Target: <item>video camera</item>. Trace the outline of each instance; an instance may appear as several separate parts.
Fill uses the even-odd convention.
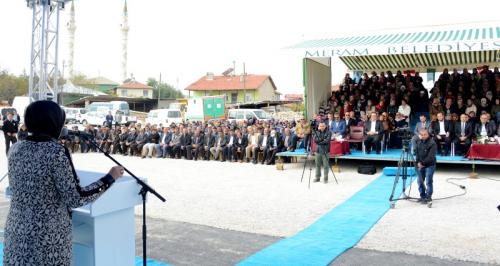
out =
[[[396,129],[398,137],[402,139],[403,140],[407,140],[407,141],[411,140],[413,136],[413,132],[411,131],[409,127],[403,127],[405,128],[400,128]]]
[[[315,119],[311,119],[310,122],[311,129],[313,132],[318,130],[318,123]]]

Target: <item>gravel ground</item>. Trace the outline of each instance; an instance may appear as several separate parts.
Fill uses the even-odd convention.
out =
[[[152,217],[211,226],[218,228],[274,236],[290,236],[311,224],[329,210],[345,200],[372,180],[376,176],[355,176],[353,170],[338,174],[339,186],[332,181],[328,184],[314,183],[309,190],[307,186],[308,169],[303,183],[299,183],[303,165],[297,164],[284,171],[277,171],[274,166],[257,165],[241,163],[193,161],[166,159],[145,159],[117,156],[122,163],[139,176],[147,177],[151,185],[167,198],[167,202],[163,203],[150,196],[148,215]],[[74,156],[76,168],[105,172],[112,165],[100,154],[77,154]],[[96,165],[96,160],[102,163]]]
[[[500,264],[500,214],[496,207],[500,202],[500,182],[483,179],[467,179],[463,181],[455,181],[467,186],[467,194],[462,197],[437,201],[435,199],[431,209],[413,202],[401,201],[380,220],[356,247],[373,250],[399,252],[458,260]],[[434,198],[442,197],[459,193],[460,189],[446,183],[445,179],[449,177],[465,177],[468,173],[467,168],[452,166],[438,168],[434,178],[435,190]],[[479,176],[500,178],[498,167],[483,168]],[[412,195],[417,196],[417,187],[415,183],[412,188]]]

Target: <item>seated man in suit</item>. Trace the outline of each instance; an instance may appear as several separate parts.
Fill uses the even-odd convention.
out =
[[[431,124],[431,132],[434,139],[437,145],[438,153],[443,156],[449,155],[451,144],[452,135],[450,122],[447,119],[446,121],[443,112],[437,112],[437,120]]]
[[[266,148],[264,151],[265,156],[267,159],[266,165],[270,165],[275,164],[275,158],[277,153],[281,151],[282,147],[282,145],[281,138],[277,132],[273,129],[270,134],[269,138],[268,139]]]
[[[283,146],[283,151],[287,151],[291,152],[295,151],[295,148],[293,140],[293,136],[291,131],[288,127],[284,129],[284,133],[282,136],[281,134]]]
[[[203,145],[203,154],[205,158],[206,161],[210,160],[210,150],[213,146],[215,141],[215,137],[214,135],[211,127],[209,127],[208,126],[207,131],[204,136]]]
[[[201,132],[200,128],[196,128],[194,135],[192,136],[191,145],[187,147],[187,152],[188,154],[192,154],[194,156],[194,160],[197,161],[199,156],[199,155],[203,153],[204,143],[203,145],[204,139],[202,135],[201,136]]]
[[[247,130],[247,145],[245,149],[246,159],[247,162],[250,162],[250,158],[251,158],[255,157],[253,156],[255,152],[257,147],[258,147],[259,133],[254,131],[253,127],[249,126]]]
[[[430,124],[427,120],[427,117],[422,112],[419,117],[419,121],[416,125],[415,129],[414,130],[414,135],[411,140],[412,153],[414,153],[416,145],[417,140],[418,140],[420,135],[420,131],[423,129],[429,130],[430,126]]]
[[[167,153],[169,154],[170,158],[179,158],[180,150],[180,138],[181,136],[179,127],[174,127],[173,130],[172,137],[171,135],[170,141],[167,147]]]
[[[230,162],[232,161],[236,161],[235,154],[235,150],[236,144],[235,146],[236,139],[233,128],[232,128],[226,136],[226,145],[224,148],[223,152],[224,156],[223,157]]]
[[[163,127],[162,133],[160,134],[159,139],[159,143],[155,145],[156,153],[156,157],[159,158],[166,158],[167,156],[167,148],[171,138],[172,133],[170,132],[170,128],[168,127]]]
[[[138,134],[137,135],[136,129],[132,127],[130,131],[127,136],[126,140],[124,143],[123,151],[125,156],[128,155],[132,156],[133,155],[133,151],[132,146],[135,142]]]
[[[344,116],[343,120],[345,124],[345,134],[344,136],[348,135],[350,132],[350,127],[352,126],[356,126],[357,124],[354,118],[352,117],[355,117],[355,113],[356,112],[352,111],[348,113],[343,114],[345,115]]]
[[[373,148],[374,145],[377,152],[375,153],[380,154],[381,148],[381,135],[383,130],[381,121],[378,118],[378,116],[376,112],[372,112],[370,116],[370,120],[365,123],[364,129],[365,141],[364,139],[365,151],[368,155],[369,154]]]
[[[248,141],[246,137],[242,133],[239,129],[236,129],[236,137],[234,153],[234,159],[239,161],[240,163],[244,161],[243,160],[245,155],[245,148],[247,147],[247,143]]]
[[[455,134],[454,143],[456,151],[456,154],[463,155],[465,155],[469,149],[470,146],[472,141],[473,131],[472,125],[468,122],[469,118],[468,115],[464,114],[463,113],[460,117],[460,121],[456,122],[455,129]]]
[[[226,142],[226,137],[223,131],[219,131],[215,139],[215,143],[214,143],[213,147],[210,148],[210,152],[211,152],[214,158],[214,160],[222,159],[222,161],[225,161],[225,159],[223,151],[227,143]]]
[[[153,149],[154,151],[157,144],[158,146],[159,142],[160,136],[156,127],[153,127],[150,132],[148,138],[148,143],[147,143],[143,146],[142,151],[141,157],[144,158],[147,156],[150,158],[152,158],[153,153]]]
[[[191,151],[188,152],[187,150],[191,145],[192,136],[190,135],[188,131],[189,131],[188,128],[183,128],[183,131],[180,138],[180,153],[181,153],[179,157],[183,157],[188,160],[190,160],[192,159],[192,155]]]
[[[489,121],[489,119],[488,114],[483,113],[480,117],[480,123],[476,124],[475,131],[475,135],[478,141],[478,142],[483,143],[487,141],[489,142],[493,142],[495,141],[494,137],[496,132],[496,127],[493,121]]]
[[[328,120],[328,127],[332,134],[332,139],[340,138],[344,138],[346,134],[346,127],[345,120],[341,120],[340,118],[340,114],[335,112],[334,116],[334,120],[332,121]],[[332,114],[328,114],[329,118],[333,115]]]
[[[261,164],[264,164],[266,159],[266,155],[265,150],[268,144],[269,134],[269,130],[268,128],[264,128],[263,134],[258,136],[258,142],[256,147],[254,147],[253,156],[253,160],[251,161],[255,164],[257,164],[258,160],[258,154],[259,152],[263,152],[263,154]]]

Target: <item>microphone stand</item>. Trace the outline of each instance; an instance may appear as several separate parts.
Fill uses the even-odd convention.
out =
[[[151,187],[136,176],[130,171],[110,155],[109,152],[103,150],[99,146],[95,141],[88,136],[83,134],[76,134],[81,138],[88,141],[89,143],[111,160],[117,165],[122,166],[127,173],[135,179],[137,183],[142,187],[139,193],[142,197],[142,206],[143,212],[142,210],[143,215],[142,224],[142,232],[143,254],[143,266],[147,266],[147,237],[146,214],[146,196],[148,192],[152,193],[154,195],[163,202],[167,200],[163,197]]]

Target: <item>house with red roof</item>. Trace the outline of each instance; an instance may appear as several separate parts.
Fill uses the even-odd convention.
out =
[[[115,94],[120,97],[143,98],[147,98],[152,99],[153,97],[153,89],[152,87],[145,84],[139,82],[134,79],[131,79],[127,80],[122,84],[120,86],[116,87]]]
[[[189,97],[198,98],[205,96],[211,96],[224,95],[227,103],[231,104],[238,103],[244,103],[264,101],[270,101],[279,100],[281,93],[278,92],[273,80],[270,75],[255,75],[251,74],[241,75],[226,75],[216,76],[211,73],[207,73],[207,75],[202,77],[198,80],[190,85],[186,89],[189,93]]]

